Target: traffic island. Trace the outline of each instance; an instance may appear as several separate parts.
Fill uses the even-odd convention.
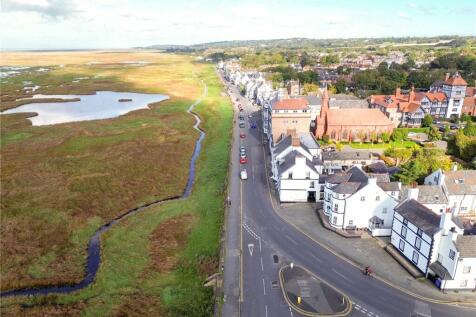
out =
[[[352,311],[352,305],[348,297],[330,285],[321,280],[304,268],[294,265],[288,265],[281,268],[279,272],[279,277],[284,297],[289,306],[299,313],[305,316],[346,316]]]

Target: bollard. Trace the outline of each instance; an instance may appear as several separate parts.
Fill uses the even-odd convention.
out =
[[[297,299],[297,303],[300,304],[301,304],[301,302],[302,300],[300,296],[298,296]]]

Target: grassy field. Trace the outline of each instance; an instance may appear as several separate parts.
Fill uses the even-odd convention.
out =
[[[73,294],[2,301],[2,310],[8,315],[132,315],[184,315],[183,309],[198,315],[208,315],[212,308],[212,291],[202,287],[203,279],[216,269],[225,175],[227,171],[231,108],[221,93],[221,87],[210,65],[196,64],[188,57],[157,54],[124,55],[123,60],[146,60],[152,63],[140,67],[118,66],[117,53],[88,53],[95,56],[84,57],[87,53],[74,53],[76,58],[64,57],[64,62],[103,60],[105,65],[66,65],[57,69],[63,77],[66,69],[74,70],[74,74],[92,72],[109,79],[112,84],[104,89],[144,91],[164,93],[172,97],[169,101],[153,106],[151,111],[143,109],[116,119],[31,128],[25,121],[25,115],[2,117],[2,173],[9,181],[2,184],[2,248],[2,287],[25,286],[63,281],[72,282],[81,278],[87,239],[100,224],[128,208],[150,200],[180,194],[185,184],[188,163],[197,133],[191,129],[192,118],[183,111],[201,92],[200,78],[209,84],[209,96],[196,108],[203,119],[203,126],[207,133],[202,154],[198,162],[197,184],[189,200],[171,202],[135,215],[111,230],[104,236],[102,254],[103,262],[94,285]],[[68,89],[68,94],[86,91],[78,87],[79,91]],[[45,56],[35,60],[49,64]],[[105,55],[111,55],[112,62],[105,61]],[[22,62],[21,56],[15,56],[16,63]]]

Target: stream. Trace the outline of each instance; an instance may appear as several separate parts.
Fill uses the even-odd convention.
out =
[[[101,258],[100,254],[101,248],[101,235],[117,223],[130,216],[146,209],[160,204],[167,201],[182,199],[189,197],[192,191],[195,178],[195,163],[201,151],[201,144],[205,136],[205,132],[199,128],[201,121],[198,115],[193,111],[194,107],[200,103],[203,98],[207,96],[208,89],[205,83],[204,88],[203,95],[188,108],[187,113],[191,114],[195,119],[195,124],[193,128],[199,131],[199,137],[196,141],[194,150],[190,161],[189,168],[188,178],[186,186],[181,196],[171,197],[147,203],[127,211],[100,227],[89,240],[87,251],[86,275],[82,281],[76,284],[68,284],[45,286],[41,286],[33,288],[24,288],[7,290],[0,293],[0,297],[28,295],[26,296],[41,295],[46,295],[52,293],[69,293],[83,288],[94,282],[98,270],[101,262]]]

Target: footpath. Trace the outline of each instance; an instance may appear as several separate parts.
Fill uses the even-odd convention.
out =
[[[447,301],[472,302],[476,303],[476,292],[466,291],[447,291],[443,292],[438,289],[427,279],[423,277],[416,279],[411,275],[394,259],[386,252],[384,248],[388,242],[384,240],[372,237],[365,232],[360,239],[356,238],[346,238],[335,233],[323,227],[319,219],[313,204],[286,204],[280,205],[277,203],[276,211],[284,220],[293,225],[306,234],[330,249],[335,253],[346,258],[358,266],[363,267],[371,265],[375,274],[396,286],[412,293],[418,294],[429,299]]]

